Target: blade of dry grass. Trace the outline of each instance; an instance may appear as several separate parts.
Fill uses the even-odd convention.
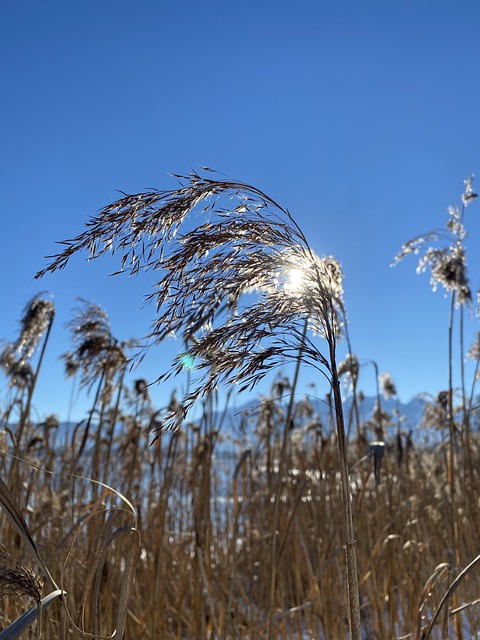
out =
[[[132,536],[132,541],[130,545],[128,555],[125,562],[125,567],[120,594],[115,628],[115,633],[116,637],[123,638],[125,627],[126,618],[128,611],[128,604],[135,575],[135,570],[139,552],[140,542],[140,535],[138,529],[130,528],[129,530]]]
[[[431,620],[423,637],[423,640],[428,640],[432,632],[434,626],[442,609],[448,601],[448,600],[467,576],[476,566],[480,561],[480,554],[473,561],[462,570],[449,586],[441,600]]]
[[[0,640],[15,640],[20,637],[37,618],[41,612],[45,609],[55,600],[61,598],[64,593],[61,589],[57,589],[40,600],[38,604],[32,607],[2,631],[0,631]]]
[[[28,527],[22,515],[16,505],[13,496],[5,483],[0,477],[0,503],[11,524],[20,536],[24,543],[56,589],[58,588],[46,565],[43,560],[31,535]]]

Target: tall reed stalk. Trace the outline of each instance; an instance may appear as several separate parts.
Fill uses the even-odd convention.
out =
[[[350,636],[352,640],[360,639],[358,585],[344,422],[336,364],[336,344],[343,306],[342,274],[339,264],[331,257],[317,258],[301,229],[288,211],[256,187],[216,175],[212,178],[206,169],[203,174],[193,173],[179,178],[180,188],[168,191],[152,191],[123,197],[105,208],[89,222],[83,233],[63,243],[65,247],[36,277],[64,268],[72,255],[85,249],[92,259],[107,253],[121,252],[121,269],[134,275],[143,269],[159,271],[159,279],[150,297],[157,310],[150,337],[151,343],[160,343],[170,335],[181,334],[187,347],[175,360],[171,370],[158,379],[186,370],[192,370],[196,378],[177,409],[164,419],[163,429],[175,428],[199,397],[209,396],[220,384],[237,384],[240,391],[254,387],[274,366],[294,360],[301,351],[303,361],[324,375],[333,389],[345,524],[348,593],[350,609]],[[186,220],[193,211],[204,214],[205,222],[194,228]],[[309,318],[311,338],[304,334],[305,318]],[[327,356],[323,355],[318,338],[325,340]]]
[[[0,356],[0,363],[9,378],[10,386],[18,388],[13,402],[5,414],[4,418],[6,427],[11,417],[11,413],[19,398],[19,418],[15,429],[13,447],[14,456],[11,461],[9,483],[14,491],[19,490],[20,478],[17,457],[24,453],[25,441],[25,434],[30,424],[32,402],[53,322],[55,314],[53,302],[42,294],[33,297],[26,306],[20,321],[21,330],[17,339],[13,344],[7,344]],[[32,367],[31,360],[40,345],[40,351],[35,368]]]
[[[454,356],[453,334],[455,310],[460,307],[460,349],[461,366],[462,426],[467,429],[464,438],[466,448],[470,446],[466,408],[466,393],[463,362],[463,307],[471,303],[472,297],[468,275],[465,242],[467,235],[464,225],[464,215],[467,206],[478,197],[472,187],[473,176],[465,180],[465,189],[461,197],[462,207],[448,207],[449,217],[445,230],[432,232],[417,237],[404,244],[400,252],[395,259],[395,264],[408,255],[423,252],[416,271],[421,272],[429,268],[431,273],[431,284],[434,291],[440,286],[450,295],[450,304],[448,328],[448,379],[447,414],[449,433],[447,472],[449,494],[452,555],[456,570],[460,565],[458,522],[458,506],[456,500],[456,466],[455,462],[456,434],[457,427],[455,423],[453,398],[454,390],[453,368]],[[456,637],[460,640],[464,637],[458,616],[454,622]],[[465,461],[470,460],[470,454],[465,451]],[[456,604],[456,594],[454,594],[454,607]],[[431,243],[426,249],[426,243]]]

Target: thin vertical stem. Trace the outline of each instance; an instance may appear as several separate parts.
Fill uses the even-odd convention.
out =
[[[279,534],[278,530],[280,513],[280,507],[282,484],[283,477],[285,470],[285,460],[291,420],[293,415],[295,395],[299,375],[304,343],[308,326],[309,317],[306,316],[302,336],[302,341],[297,355],[294,376],[292,384],[290,397],[284,427],[279,463],[277,488],[275,496],[273,526],[273,536],[271,550],[271,571],[270,584],[269,605],[268,632],[267,636],[268,640],[273,640],[272,632],[274,604],[276,587],[277,539]]]
[[[453,328],[455,297],[455,292],[453,292],[451,298],[450,312],[448,334],[448,413],[449,435],[449,449],[448,472],[448,479],[451,505],[453,510],[454,497],[455,493],[454,476],[455,426],[453,412]]]
[[[470,419],[471,412],[472,414],[474,396],[475,392],[476,383],[478,376],[480,368],[480,352],[479,352],[476,359],[474,374],[473,375],[471,388],[469,398],[467,410]]]
[[[345,431],[342,401],[341,397],[340,384],[337,371],[335,349],[337,345],[333,334],[328,341],[330,352],[330,362],[332,381],[332,386],[336,418],[337,436],[344,514],[346,540],[345,545],[348,599],[349,609],[350,640],[361,640],[360,615],[360,603],[356,549],[356,543],[354,531],[347,451],[347,443]]]
[[[380,390],[379,379],[379,371],[377,363],[374,361],[372,361],[375,370],[376,390],[376,394],[378,410],[378,433],[377,435],[379,440],[384,441],[383,420],[382,411]]]
[[[347,436],[347,440],[348,442],[351,424],[351,419],[354,414],[356,422],[356,435],[358,440],[360,437],[360,419],[357,396],[358,375],[352,375],[352,408],[350,414]],[[343,304],[341,304],[345,337],[346,339],[348,351],[352,358],[353,354],[349,332],[347,315],[343,306]]]
[[[464,338],[464,307],[463,304],[460,308],[460,362],[461,380],[462,402],[462,421],[463,449],[466,463],[464,466],[464,470],[469,488],[472,484],[472,470],[473,470],[471,454],[470,425],[470,412],[467,403],[467,397],[465,377],[465,361]]]
[[[450,498],[452,541],[454,564],[456,568],[460,565],[458,526],[456,514],[455,496],[455,425],[453,411],[453,333],[454,315],[456,295],[453,290],[451,299],[448,335],[448,397],[449,441],[448,478]],[[459,640],[463,640],[463,634],[460,617],[456,616],[454,622],[456,637]],[[453,606],[457,607],[456,597],[454,594],[454,599]]]
[[[125,377],[127,367],[125,364],[121,370],[118,382],[118,386],[116,399],[113,412],[111,416],[107,441],[106,454],[103,464],[103,482],[108,485],[108,476],[110,469],[110,462],[114,438],[116,424],[119,413],[120,402],[123,390],[124,377]]]

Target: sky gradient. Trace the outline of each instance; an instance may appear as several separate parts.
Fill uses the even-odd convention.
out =
[[[135,278],[108,275],[120,267],[116,260],[85,261],[86,256],[75,257],[65,271],[34,281],[34,274],[46,264],[45,256],[57,252],[55,242],[80,233],[89,217],[118,196],[118,191],[137,192],[150,187],[173,188],[176,183],[169,173],[184,173],[204,165],[257,186],[291,211],[318,255],[333,255],[342,263],[353,350],[362,361],[375,360],[381,371],[390,371],[403,401],[420,392],[436,393],[447,386],[447,332],[449,305],[442,292],[431,293],[428,273],[417,277],[415,257],[392,269],[389,265],[405,240],[445,224],[448,204],[459,204],[465,178],[480,171],[480,88],[476,78],[480,54],[480,6],[475,2],[305,2],[169,2],[110,0],[77,2],[20,0],[2,4],[0,26],[1,120],[0,189],[2,205],[2,304],[0,339],[15,340],[22,309],[32,296],[44,290],[53,294],[56,310],[55,323],[34,403],[40,418],[50,413],[66,416],[70,392],[59,356],[71,347],[66,324],[79,296],[101,305],[110,316],[113,334],[120,340],[147,335],[155,309],[143,305],[152,283],[151,273]],[[468,253],[472,291],[480,289],[479,203],[467,209]],[[133,376],[153,379],[167,368],[179,345],[170,344],[153,352]],[[368,394],[374,391],[374,373],[366,368],[359,385]],[[479,324],[472,311],[466,327],[467,345],[472,341]],[[169,388],[153,390],[158,405],[168,400]],[[86,400],[78,400],[73,417],[82,418]],[[304,374],[305,386],[315,374]]]

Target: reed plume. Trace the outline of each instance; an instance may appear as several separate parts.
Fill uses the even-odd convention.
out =
[[[41,600],[41,591],[43,587],[43,582],[35,572],[27,567],[19,559],[14,559],[8,551],[4,547],[0,547],[0,598],[11,596],[21,596],[25,595],[31,598],[37,602]]]
[[[31,299],[26,306],[20,321],[20,331],[17,340],[13,343],[7,343],[0,355],[0,364],[9,378],[11,386],[16,388],[21,397],[19,409],[19,418],[16,430],[15,454],[19,455],[25,430],[30,417],[32,400],[55,315],[55,308],[53,302],[43,294],[38,294]],[[12,403],[5,413],[5,419],[7,423],[13,408],[17,401],[16,396]],[[35,369],[32,367],[31,360],[41,343],[41,346]],[[11,471],[15,471],[15,461],[12,461]]]
[[[347,459],[347,448],[336,359],[336,348],[343,312],[342,272],[339,263],[331,256],[320,258],[315,255],[302,231],[289,212],[260,190],[248,184],[215,175],[211,179],[206,169],[203,175],[195,172],[179,178],[180,188],[166,191],[153,190],[123,197],[105,208],[87,223],[87,229],[75,238],[61,242],[65,247],[36,277],[64,268],[73,254],[85,250],[92,259],[107,253],[120,253],[122,270],[134,275],[142,270],[159,271],[159,278],[149,299],[157,308],[150,338],[151,343],[159,343],[170,336],[180,336],[187,347],[177,357],[170,372],[162,375],[161,379],[185,369],[191,370],[197,377],[176,411],[165,419],[162,428],[176,428],[198,398],[211,395],[220,384],[238,385],[239,391],[253,387],[273,368],[285,362],[306,362],[326,376],[331,385],[336,418],[345,522],[347,576],[352,640],[360,639],[359,594]],[[205,220],[196,227],[190,223],[194,212]],[[315,335],[325,339],[326,355],[321,350]]]
[[[157,313],[150,336],[150,343],[159,343],[169,336],[181,336],[187,346],[175,359],[173,371],[193,370],[197,376],[197,384],[180,405],[184,416],[197,397],[208,395],[221,383],[236,384],[240,390],[252,387],[273,367],[296,356],[301,345],[304,360],[315,367],[329,371],[329,362],[312,339],[303,336],[303,320],[308,314],[310,328],[329,339],[336,339],[339,326],[337,309],[342,297],[342,275],[340,266],[332,257],[318,258],[311,249],[303,233],[289,212],[259,190],[245,183],[218,178],[213,179],[194,173],[181,179],[181,188],[168,191],[152,191],[123,197],[105,208],[87,224],[87,230],[75,238],[61,243],[66,246],[37,277],[64,268],[72,255],[85,249],[93,259],[107,252],[121,253],[122,270],[134,275],[142,269],[159,271],[159,278],[149,298],[156,306]],[[192,230],[188,216],[199,211],[207,220]],[[175,416],[164,426],[174,426],[178,421]]]
[[[127,359],[123,350],[111,333],[110,323],[106,312],[98,305],[80,298],[79,304],[74,310],[74,315],[67,325],[71,333],[74,350],[63,355],[66,375],[73,375],[80,370],[80,385],[89,387],[96,381],[105,369],[116,371],[125,365]]]
[[[465,189],[461,196],[463,207],[453,206],[448,207],[448,219],[444,229],[436,230],[415,237],[404,244],[394,260],[393,265],[397,264],[407,256],[421,254],[417,267],[417,273],[421,273],[430,268],[431,276],[430,281],[432,290],[436,291],[439,285],[443,287],[446,293],[451,293],[455,298],[455,304],[459,306],[470,301],[472,296],[469,284],[466,255],[464,243],[467,234],[464,224],[464,215],[467,206],[477,198],[477,194],[472,190],[473,175],[464,181]]]
[[[467,402],[464,367],[464,332],[463,309],[473,301],[469,282],[465,243],[467,232],[464,225],[464,215],[467,207],[478,198],[472,187],[473,175],[464,182],[464,191],[461,196],[462,206],[448,206],[448,219],[444,229],[427,233],[412,239],[403,245],[393,264],[396,264],[408,255],[421,253],[417,268],[417,273],[423,272],[429,268],[431,273],[430,282],[434,292],[440,285],[450,297],[450,308],[448,332],[448,387],[447,410],[449,433],[448,479],[450,498],[453,554],[456,566],[460,565],[456,496],[457,490],[455,483],[456,434],[457,428],[454,417],[453,394],[453,328],[455,308],[460,310],[460,324],[459,339],[463,426],[465,441],[465,455],[468,465],[471,469],[470,435],[469,412],[467,412]],[[461,626],[457,618],[455,631],[459,640],[463,638]]]

